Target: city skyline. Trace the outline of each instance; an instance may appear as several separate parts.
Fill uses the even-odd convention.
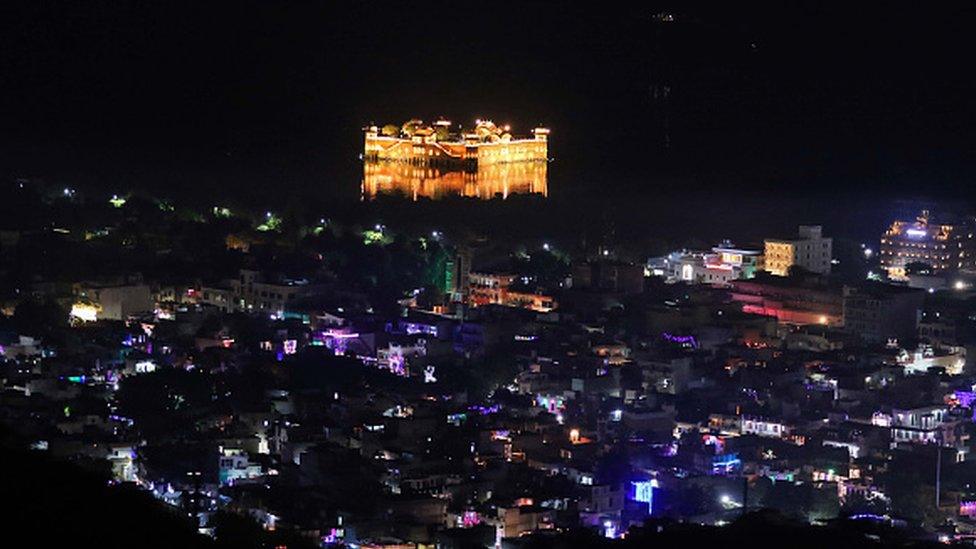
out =
[[[517,549],[559,547],[972,547],[976,542],[976,211],[971,182],[976,176],[976,73],[966,69],[976,8],[842,3],[598,6],[547,3],[209,2],[123,3],[95,0],[82,3],[26,2],[0,6],[0,463],[0,492],[14,496],[2,537],[44,547],[279,549]]]

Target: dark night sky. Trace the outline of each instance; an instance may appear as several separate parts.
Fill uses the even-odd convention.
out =
[[[358,188],[357,161],[363,124],[444,115],[466,123],[481,115],[524,129],[541,122],[553,127],[554,187],[631,191],[643,189],[648,200],[680,183],[711,192],[771,191],[823,198],[811,185],[827,191],[885,191],[906,196],[963,195],[976,177],[976,73],[971,69],[976,11],[941,7],[804,3],[770,9],[738,2],[716,11],[681,7],[673,24],[655,23],[652,16],[668,5],[556,7],[547,4],[326,2],[289,5],[283,2],[90,2],[25,2],[0,6],[0,125],[0,177],[28,176],[121,189],[138,186],[174,193],[202,191],[257,196],[269,187],[354,195]],[[671,149],[661,148],[661,107],[648,92],[654,84],[670,86]]]

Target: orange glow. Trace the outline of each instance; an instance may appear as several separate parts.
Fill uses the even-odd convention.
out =
[[[380,194],[402,194],[413,200],[421,198],[437,199],[454,195],[484,199],[491,199],[498,195],[505,199],[511,194],[539,194],[547,197],[547,162],[498,163],[480,167],[476,172],[447,170],[438,168],[417,166],[407,163],[384,161],[373,162],[367,161],[364,165],[362,195],[363,199],[371,199]]]
[[[530,136],[516,139],[509,132],[510,126],[499,127],[489,120],[479,120],[474,129],[459,133],[444,133],[448,126],[438,123],[434,127],[426,126],[420,121],[412,121],[396,135],[381,135],[376,125],[366,128],[364,147],[364,174],[362,184],[362,198],[371,198],[382,193],[402,194],[416,200],[422,197],[435,199],[451,195],[488,199],[526,193],[547,195],[548,129],[536,127]]]

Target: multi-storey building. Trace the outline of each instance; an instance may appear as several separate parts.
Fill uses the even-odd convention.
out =
[[[791,267],[800,267],[808,271],[820,274],[829,274],[831,269],[832,251],[832,239],[822,237],[822,227],[818,225],[800,225],[797,239],[768,239],[764,240],[765,262],[765,271],[778,276],[787,276]]]
[[[547,312],[553,310],[557,305],[553,297],[538,293],[517,291],[510,288],[517,278],[515,275],[471,272],[468,277],[469,282],[468,304],[475,307],[490,304],[494,304],[525,308],[541,312]]]
[[[867,283],[857,286],[845,286],[844,291],[843,311],[845,329],[859,336],[866,341],[883,342],[890,338],[910,339],[916,335],[919,317],[924,301],[925,292],[919,289],[876,283]]]
[[[743,278],[753,278],[763,262],[762,252],[758,250],[746,249],[734,247],[730,242],[726,241],[721,244],[712,248],[711,252],[689,252],[685,251],[672,253],[665,260],[669,279],[677,281],[723,285],[732,280]]]
[[[150,287],[145,284],[119,284],[113,285],[89,284],[80,286],[76,293],[86,302],[91,304],[98,319],[124,320],[131,315],[153,311],[154,304]]]
[[[216,306],[224,310],[257,311],[269,312],[281,316],[286,308],[295,298],[313,293],[316,288],[304,280],[283,280],[279,282],[272,282],[264,280],[258,271],[242,269],[237,279],[232,279],[229,283],[229,288],[222,290],[218,288],[206,288],[202,293],[209,298],[202,301]],[[233,300],[232,304],[227,303],[228,298]]]
[[[799,325],[816,324],[834,326],[844,325],[842,288],[819,281],[795,280],[764,276],[749,280],[735,280],[730,282],[730,295],[733,302],[741,304],[743,312],[775,317],[780,323]]]
[[[956,448],[956,461],[963,461],[968,453],[968,446],[969,436],[961,420],[950,415],[947,408],[942,405],[933,405],[912,409],[892,409],[891,428],[891,436],[893,445],[918,444],[930,444]]]
[[[907,275],[906,266],[915,263],[927,265],[933,274],[952,272],[964,269],[971,269],[975,266],[976,242],[973,238],[973,225],[965,222],[960,223],[938,222],[932,219],[928,210],[923,210],[915,221],[895,221],[883,235],[880,242],[880,263],[892,278],[903,278]]]

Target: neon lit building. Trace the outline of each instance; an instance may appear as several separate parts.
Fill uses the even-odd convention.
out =
[[[735,247],[728,240],[712,248],[711,252],[674,252],[664,260],[670,280],[704,284],[725,285],[732,280],[753,278],[758,270],[762,268],[763,260],[762,251]]]
[[[975,266],[976,242],[973,238],[973,227],[967,223],[935,223],[928,210],[923,210],[915,221],[895,221],[883,235],[880,242],[880,264],[892,278],[906,278],[905,266],[912,263],[921,263],[929,266],[934,274],[956,271],[962,269],[970,269]]]
[[[731,300],[742,305],[742,312],[774,317],[782,324],[809,325],[844,326],[843,307],[843,288],[814,282],[796,281],[791,279],[766,276],[750,280],[734,280],[729,283]]]

